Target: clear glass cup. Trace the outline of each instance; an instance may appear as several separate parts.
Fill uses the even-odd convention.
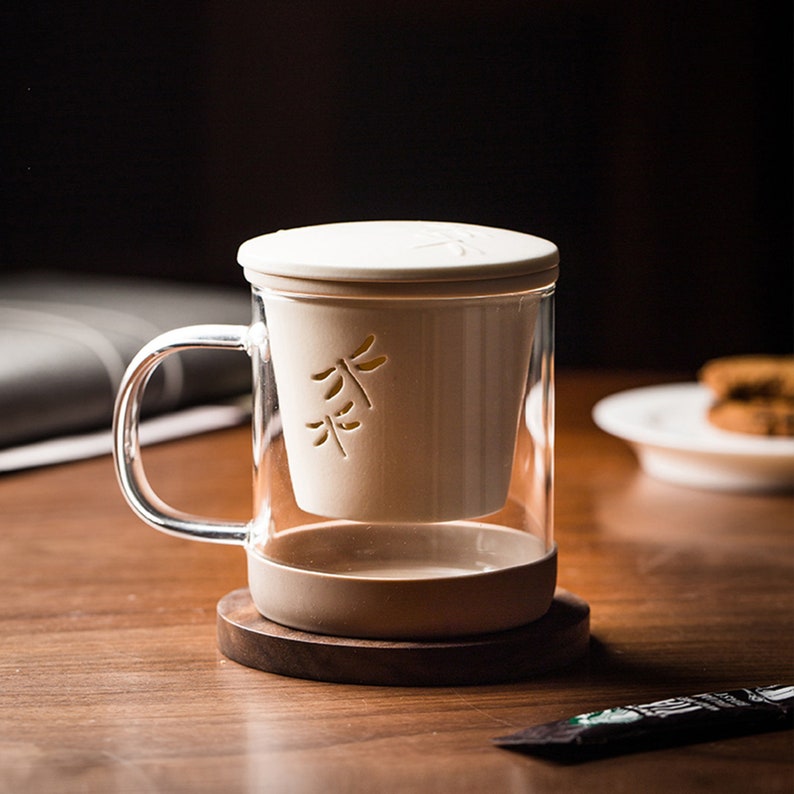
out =
[[[251,284],[253,312],[251,326],[198,326],[168,332],[147,345],[131,364],[117,400],[115,447],[119,484],[138,516],[161,530],[200,539],[243,544],[248,558],[248,583],[255,606],[265,617],[293,628],[331,635],[396,639],[453,637],[513,628],[540,618],[551,604],[556,580],[556,548],[553,537],[554,427],[554,290],[558,254],[552,243],[527,235],[486,227],[408,221],[334,224],[265,235],[242,244],[238,257]],[[164,356],[189,347],[219,347],[247,351],[253,363],[253,520],[244,524],[224,523],[186,515],[161,502],[146,481],[137,440],[138,415],[146,381]]]

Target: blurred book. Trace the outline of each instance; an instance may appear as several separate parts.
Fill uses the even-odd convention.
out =
[[[57,458],[68,459],[71,439],[75,457],[85,457],[89,448],[109,452],[109,436],[116,393],[127,365],[143,345],[164,331],[184,325],[211,323],[249,324],[250,320],[250,293],[245,285],[237,289],[168,281],[41,272],[0,277],[0,470],[25,467],[18,448],[38,449],[33,466],[48,462],[46,446],[61,450]],[[142,414],[146,418],[181,411],[181,418],[171,429],[160,419],[158,432],[151,436],[159,439],[187,433],[191,425],[203,429],[229,423],[244,410],[235,398],[251,392],[250,360],[244,354],[217,350],[188,350],[166,358],[147,385]],[[98,447],[85,441],[97,432],[107,436]],[[220,410],[209,411],[195,407],[222,403]]]

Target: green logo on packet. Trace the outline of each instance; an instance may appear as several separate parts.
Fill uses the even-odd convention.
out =
[[[635,711],[623,708],[614,708],[606,710],[593,712],[576,716],[571,718],[568,723],[572,725],[590,726],[612,724],[622,724],[631,723],[636,721],[642,719],[642,715]]]

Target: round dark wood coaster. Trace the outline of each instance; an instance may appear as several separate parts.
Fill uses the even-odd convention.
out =
[[[437,641],[391,641],[348,638],[314,634],[288,628],[262,617],[255,608],[247,587],[229,593],[218,602],[217,629],[219,649],[229,659],[253,668],[292,677],[339,683],[406,686],[446,686],[501,683],[525,679],[567,665],[585,653],[589,644],[589,607],[585,601],[565,590],[557,589],[550,610],[540,619],[520,628],[491,634]]]

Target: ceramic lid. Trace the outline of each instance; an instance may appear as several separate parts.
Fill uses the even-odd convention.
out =
[[[294,228],[263,235],[244,242],[239,249],[238,262],[251,274],[313,280],[369,282],[436,282],[467,281],[529,276],[539,283],[550,284],[556,280],[559,257],[557,246],[547,240],[524,233],[470,224],[422,221],[359,221]]]

